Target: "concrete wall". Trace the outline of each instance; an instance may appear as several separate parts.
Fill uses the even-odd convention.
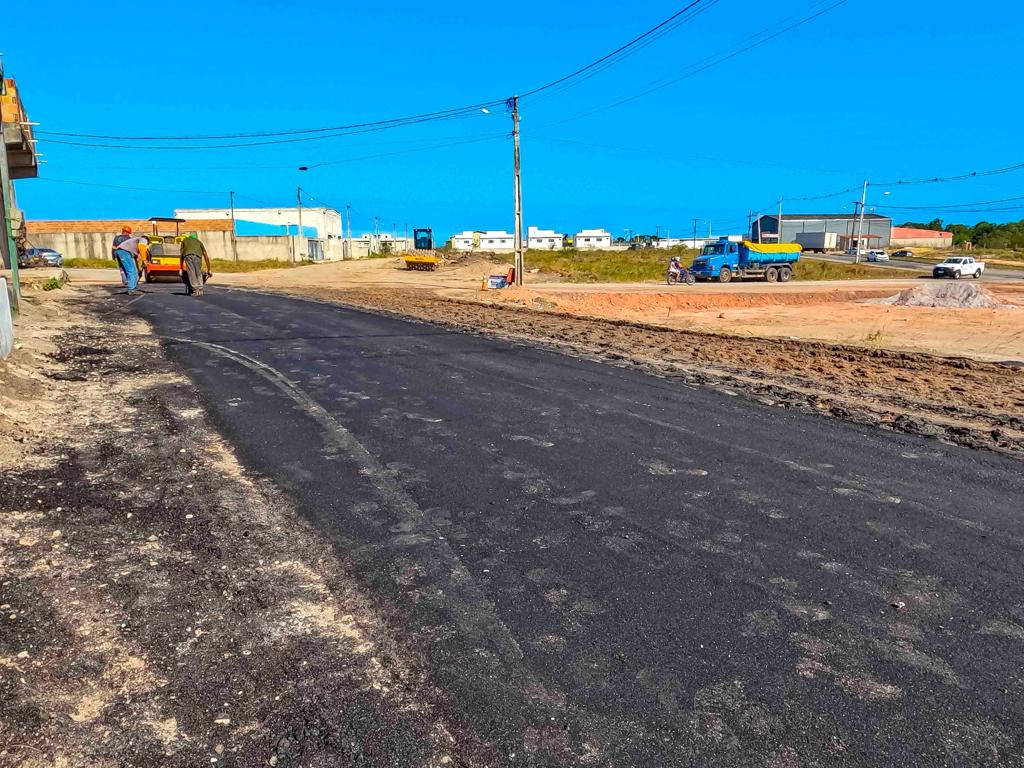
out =
[[[890,244],[895,247],[911,247],[934,248],[952,248],[952,235],[945,237],[909,237],[905,238],[893,237]]]
[[[29,236],[29,242],[31,246],[51,248],[63,254],[65,258],[111,259],[111,241],[120,232],[64,232],[62,233],[35,233]],[[231,259],[232,255],[229,232],[203,232],[198,234],[206,246],[211,258]]]
[[[364,257],[369,254],[367,249],[360,249],[357,241],[353,243],[350,256],[346,255],[345,243],[341,238],[333,237],[323,239],[307,238],[307,243],[300,249],[297,235],[258,235],[237,237],[238,258],[243,261],[266,260],[290,261],[294,254],[308,253],[313,256],[318,242],[320,255],[327,261]],[[29,246],[51,248],[70,258],[111,259],[111,242],[119,232],[74,232],[34,233],[29,236]],[[200,231],[199,236],[205,245],[211,258],[231,260],[233,256],[230,231]]]

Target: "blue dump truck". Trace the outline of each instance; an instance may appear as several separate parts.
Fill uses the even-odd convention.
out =
[[[716,280],[725,284],[735,279],[755,278],[770,282],[787,282],[792,278],[793,266],[800,258],[801,245],[797,243],[765,244],[748,241],[737,242],[721,237],[718,242],[706,244],[690,269],[698,280]]]

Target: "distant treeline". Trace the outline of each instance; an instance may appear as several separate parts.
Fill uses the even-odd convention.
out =
[[[900,226],[941,231],[953,232],[953,244],[957,245],[971,241],[976,247],[998,249],[1024,249],[1024,220],[1002,224],[995,224],[983,221],[973,225],[957,224],[946,224],[939,218],[926,223],[907,222]]]

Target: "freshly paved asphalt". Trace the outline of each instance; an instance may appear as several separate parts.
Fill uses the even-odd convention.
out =
[[[546,350],[313,302],[212,288],[201,300],[180,296],[180,286],[159,286],[131,306],[154,326],[245,463],[285,488],[303,514],[336,542],[359,576],[424,654],[434,678],[468,729],[494,748],[498,763],[511,765],[722,766],[915,766],[1020,765],[1024,727],[1024,589],[1021,581],[1024,490],[1020,464],[1009,459],[786,410]]]

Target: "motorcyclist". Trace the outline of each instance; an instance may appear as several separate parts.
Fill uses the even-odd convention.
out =
[[[669,273],[678,278],[682,277],[684,273],[684,269],[680,261],[678,256],[673,256],[669,264]]]

